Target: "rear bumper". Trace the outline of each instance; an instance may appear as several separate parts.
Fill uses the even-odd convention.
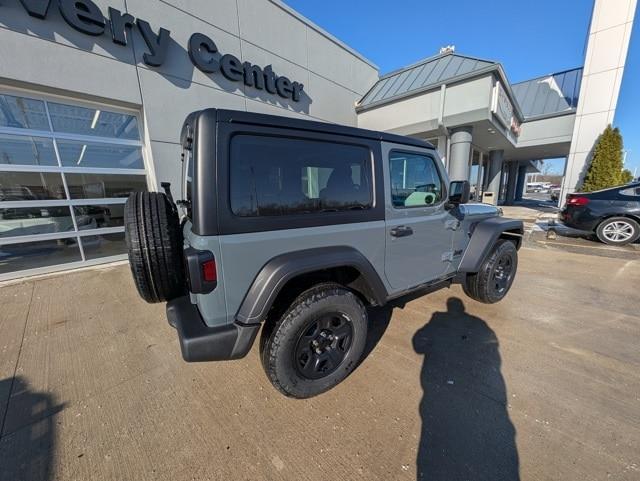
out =
[[[549,229],[554,231],[563,236],[572,237],[588,237],[593,235],[593,231],[589,230],[581,229],[568,225],[561,220],[549,225]]]
[[[583,208],[570,208],[566,207],[561,212],[559,216],[559,220],[568,227],[585,232],[589,232],[593,233],[598,224],[599,219],[594,217]]]
[[[244,357],[250,351],[261,324],[241,324],[237,322],[221,326],[210,327],[205,324],[196,306],[191,303],[189,296],[183,296],[168,302],[166,308],[168,322],[177,329],[183,359],[188,362],[215,361],[237,359]]]

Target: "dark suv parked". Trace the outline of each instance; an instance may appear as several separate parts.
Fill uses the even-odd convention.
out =
[[[171,196],[159,193],[136,193],[127,201],[125,219],[131,269],[140,295],[149,302],[167,301],[168,322],[176,328],[185,361],[235,360],[246,355],[262,325],[260,349],[263,366],[273,385],[286,395],[303,398],[326,391],[344,379],[361,359],[367,332],[367,306],[380,305],[408,294],[461,282],[467,295],[486,304],[499,301],[508,293],[515,276],[523,229],[521,221],[502,218],[494,206],[468,203],[469,182],[450,182],[433,145],[411,138],[316,122],[241,112],[209,109],[189,115],[182,131],[184,177],[181,224]]]
[[[565,207],[561,213],[560,218],[565,225],[589,234],[596,234],[599,240],[610,245],[624,245],[634,242],[640,238],[640,182],[589,193],[576,193],[568,195]]]

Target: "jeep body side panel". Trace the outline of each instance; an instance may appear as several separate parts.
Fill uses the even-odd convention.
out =
[[[217,165],[215,175],[211,171],[208,178],[196,175],[196,203],[205,203],[199,207],[203,217],[200,223],[203,228],[190,237],[189,242],[195,248],[206,250],[209,243],[219,246],[221,256],[216,256],[219,283],[214,293],[223,288],[226,307],[224,311],[226,318],[222,318],[219,300],[210,294],[193,296],[205,323],[211,327],[235,321],[235,316],[262,267],[278,256],[301,250],[340,246],[356,250],[367,260],[380,279],[384,277],[384,193],[380,155],[380,141],[370,138],[322,131],[275,127],[230,119],[215,123],[216,157],[211,157],[211,153],[199,149],[197,164],[209,163]],[[287,215],[239,216],[232,211],[230,185],[231,167],[230,163],[232,139],[238,135],[260,136],[337,144],[346,144],[367,149],[370,155],[372,207],[366,209],[316,212]],[[206,168],[196,165],[196,172],[204,172]],[[301,121],[293,124],[304,128],[307,123]],[[214,212],[205,202],[217,207]],[[245,314],[249,319],[255,314]]]
[[[369,222],[253,233],[225,235],[219,237],[222,255],[220,268],[223,276],[228,318],[226,322],[233,322],[237,313],[263,267],[268,265],[274,258],[299,251],[322,249],[332,246],[339,246],[354,253],[358,252],[368,261],[378,278],[382,280],[386,291],[390,292],[391,288],[384,281],[384,221]],[[209,324],[216,307],[209,305],[209,296],[198,296],[198,304],[205,320]],[[298,257],[301,274],[312,264],[310,260]],[[357,260],[357,256],[353,255],[349,257],[352,266]],[[253,311],[245,307],[243,313]]]
[[[190,298],[192,303],[197,304],[200,309],[206,309],[201,313],[207,324],[212,326],[226,324],[228,320],[227,305],[225,297],[224,278],[221,274],[221,263],[222,255],[219,237],[215,236],[203,237],[194,234],[191,222],[187,221],[183,228],[184,242],[185,248],[192,248],[198,250],[208,251],[212,253],[217,265],[218,282],[216,288],[211,292],[207,294],[196,294],[190,293]],[[207,302],[202,302],[205,298]]]
[[[385,304],[387,297],[387,291],[381,279],[369,261],[356,248],[344,246],[331,246],[295,251],[280,255],[270,260],[260,271],[254,280],[241,305],[236,316],[237,321],[248,324],[261,322],[265,317],[283,286],[290,280],[301,274],[337,267],[349,266],[357,269],[364,278],[371,291],[372,300],[379,305]]]
[[[519,247],[523,231],[523,225],[522,221],[500,217],[492,217],[480,221],[471,225],[471,237],[466,248],[459,266],[458,271],[463,273],[472,272],[478,272],[482,263],[485,259],[495,244],[498,239],[503,233],[508,232],[516,234],[514,237],[517,247]]]
[[[455,270],[452,263],[452,251],[455,219],[449,211],[445,209],[449,180],[442,163],[434,150],[394,143],[382,142],[382,150],[386,211],[385,215],[386,223],[385,241],[386,245],[385,268],[385,276],[390,285],[397,291],[402,291],[443,278]],[[401,157],[406,154],[419,156],[434,167],[441,186],[440,199],[432,205],[425,205],[406,207],[393,206],[392,195],[390,160],[392,155]],[[397,235],[397,230],[406,229],[408,235]],[[405,177],[407,168],[405,160]]]

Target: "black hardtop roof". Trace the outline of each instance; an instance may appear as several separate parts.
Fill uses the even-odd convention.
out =
[[[319,132],[384,141],[413,146],[435,149],[431,143],[419,139],[388,133],[310,120],[242,111],[210,108],[190,115],[187,120],[193,115],[204,114],[215,115],[218,122],[242,123],[275,127]]]

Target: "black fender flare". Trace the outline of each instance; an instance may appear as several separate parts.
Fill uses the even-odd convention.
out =
[[[236,321],[245,324],[250,324],[262,322],[284,285],[293,278],[302,274],[339,267],[353,267],[358,271],[367,284],[369,292],[375,304],[383,306],[388,296],[387,291],[380,277],[366,257],[355,248],[347,246],[331,246],[301,250],[280,255],[273,258],[265,264],[255,278],[236,314]]]
[[[497,240],[502,236],[513,236],[517,248],[520,248],[524,231],[523,224],[521,220],[498,217],[493,217],[480,221],[474,225],[469,242],[461,260],[458,271],[464,273],[473,273],[478,272],[481,266]]]

